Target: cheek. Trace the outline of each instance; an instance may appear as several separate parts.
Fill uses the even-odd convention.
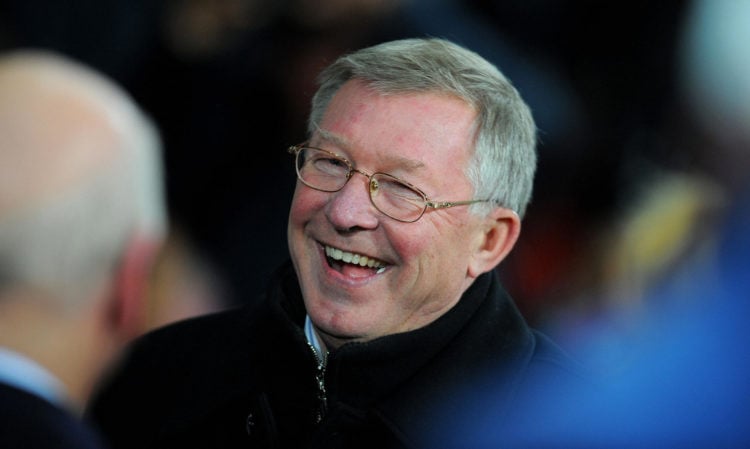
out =
[[[435,269],[448,277],[455,268],[457,270],[466,258],[466,246],[461,235],[451,228],[430,228],[429,232],[415,233],[405,233],[406,237],[398,241],[399,254],[409,263],[421,272],[431,272]]]
[[[432,252],[435,236],[426,234],[410,231],[390,234],[389,242],[401,259],[402,263],[409,265],[422,271],[425,265],[430,265],[435,256]]]
[[[290,208],[289,222],[290,226],[303,223],[312,215],[314,211],[321,209],[325,202],[324,198],[315,191],[304,186],[300,186],[298,185],[295,191]]]

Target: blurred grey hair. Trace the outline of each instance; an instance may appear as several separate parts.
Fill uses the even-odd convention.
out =
[[[454,95],[470,104],[477,112],[477,119],[473,153],[466,174],[474,189],[474,199],[492,199],[496,204],[515,210],[522,218],[531,197],[536,163],[536,128],[530,111],[514,87],[496,67],[475,53],[446,40],[432,38],[428,39],[408,39],[389,42],[363,49],[341,57],[319,74],[319,88],[314,96],[307,131],[313,134],[321,122],[329,103],[341,86],[351,79],[361,80],[374,90],[384,95],[430,92]],[[472,205],[472,211],[479,214],[488,213],[493,206],[485,202]]]
[[[163,239],[167,225],[162,181],[161,144],[156,127],[135,105],[126,93],[107,79],[72,61],[49,53],[25,53],[18,55],[5,56],[5,62],[11,58],[23,58],[41,70],[40,76],[49,76],[66,88],[102,112],[116,137],[116,157],[94,173],[63,190],[49,195],[41,202],[21,208],[0,219],[0,290],[16,284],[49,292],[64,310],[76,310],[91,295],[92,289],[109,279],[122,256],[128,241],[136,235],[150,239]],[[38,167],[41,171],[49,167]]]

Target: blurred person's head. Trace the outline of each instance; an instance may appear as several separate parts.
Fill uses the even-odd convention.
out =
[[[160,145],[156,129],[121,89],[97,73],[62,56],[34,51],[24,51],[0,55],[0,234],[0,344],[35,360],[63,381],[73,402],[84,402],[90,388],[127,340],[144,330],[145,296],[150,266],[165,233],[166,226],[161,184]]]
[[[321,73],[319,90],[314,97],[309,122],[310,141],[296,148],[299,179],[290,214],[289,239],[291,253],[300,281],[307,311],[319,332],[334,345],[349,341],[365,341],[390,334],[412,330],[430,323],[451,308],[479,275],[493,269],[511,251],[520,231],[520,220],[530,199],[536,163],[535,126],[529,110],[509,81],[491,64],[473,52],[440,39],[411,39],[380,44],[342,57]]]
[[[716,180],[733,190],[746,188],[750,180],[750,3],[731,0],[699,0],[691,4],[682,36],[679,56],[681,65],[680,77],[681,87],[691,113],[710,140],[702,150],[702,161]]]
[[[163,34],[168,48],[180,59],[199,61],[220,56],[246,39],[249,32],[259,29],[274,18],[285,5],[281,2],[274,2],[263,0],[170,0],[164,3],[165,7]]]
[[[339,30],[346,27],[355,27],[359,28],[376,23],[376,19],[387,15],[400,7],[406,1],[402,0],[361,0],[354,2],[347,0],[290,0],[287,9],[296,22],[309,29],[320,30]]]

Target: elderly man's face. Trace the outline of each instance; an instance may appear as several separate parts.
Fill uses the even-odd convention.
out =
[[[412,330],[430,323],[454,305],[474,278],[468,267],[482,229],[482,219],[470,214],[467,206],[427,211],[419,221],[412,223],[398,222],[375,209],[369,200],[367,178],[355,172],[343,189],[333,193],[317,191],[298,182],[291,208],[288,235],[291,255],[300,280],[306,308],[313,322],[329,344],[337,345],[350,340],[366,341],[385,335]],[[457,98],[434,94],[380,96],[358,81],[350,81],[343,86],[333,99],[310,145],[343,155],[358,169],[368,173],[385,172],[417,186],[434,200],[461,200],[473,198],[472,188],[464,173],[469,159],[476,114],[472,107]],[[326,256],[326,248],[376,260],[373,269]]]

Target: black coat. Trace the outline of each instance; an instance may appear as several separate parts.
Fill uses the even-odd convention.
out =
[[[302,330],[305,313],[295,273],[289,263],[277,274],[259,307],[235,310],[181,322],[149,334],[138,341],[123,368],[98,397],[90,411],[92,416],[114,449],[183,448],[356,448],[423,447],[437,428],[449,429],[455,412],[464,418],[483,411],[472,406],[481,401],[485,387],[492,388],[499,409],[513,410],[513,402],[529,379],[549,376],[570,378],[571,362],[544,337],[528,328],[494,273],[480,276],[453,309],[426,327],[410,332],[388,336],[368,342],[344,345],[329,355],[325,376],[326,411],[322,422],[316,422],[321,403],[316,375],[317,362]]]
[[[35,395],[0,382],[0,448],[6,449],[102,449],[101,442],[92,430],[87,427],[69,412]]]

